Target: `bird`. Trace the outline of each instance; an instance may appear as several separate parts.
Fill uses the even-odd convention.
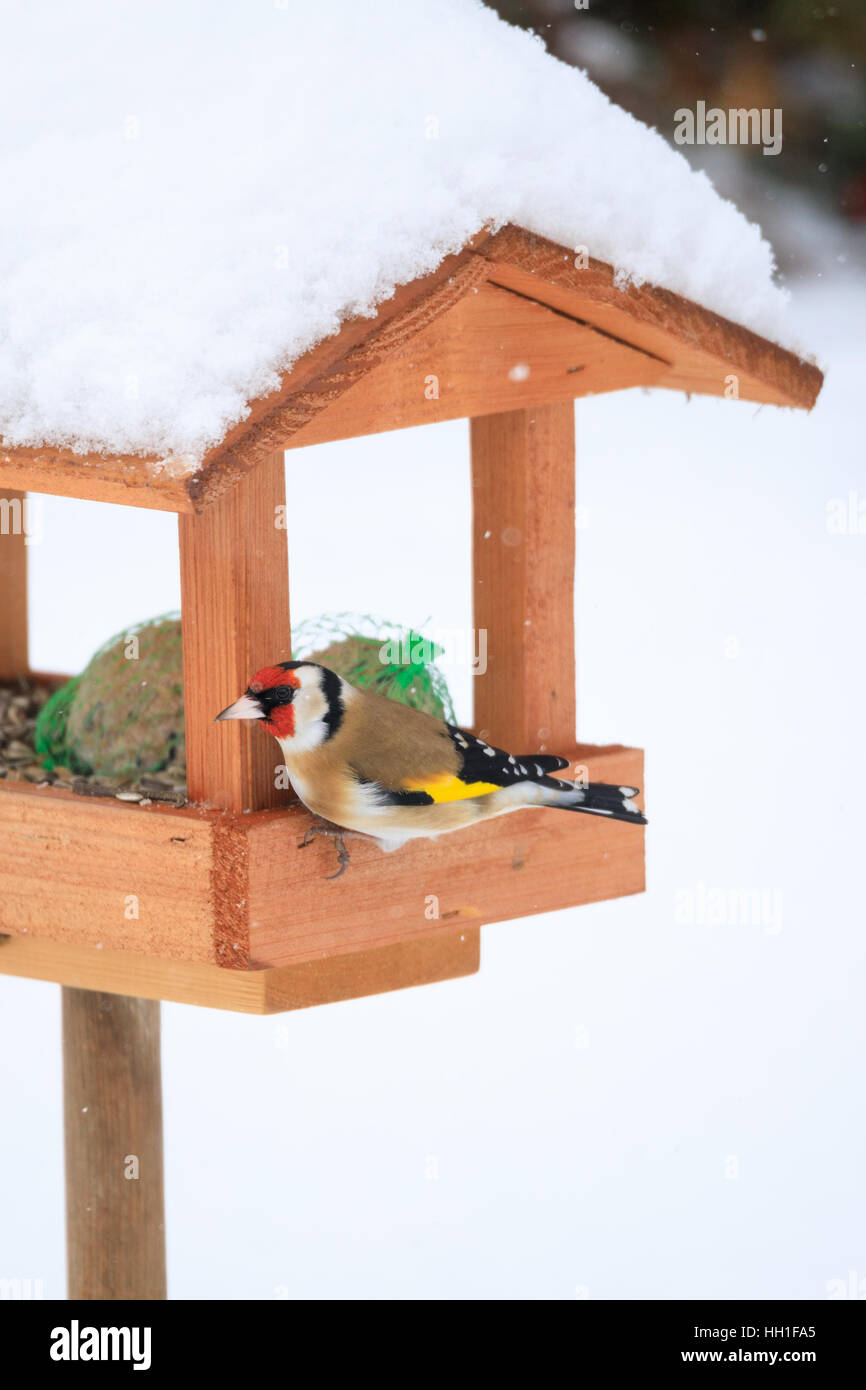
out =
[[[240,697],[214,717],[216,721],[241,720],[258,721],[279,743],[289,778],[301,802],[327,826],[311,826],[304,839],[305,845],[315,833],[334,836],[339,856],[338,878],[350,861],[343,836],[370,837],[385,851],[395,851],[415,837],[437,837],[522,808],[543,807],[585,813],[642,826],[647,823],[635,800],[637,787],[567,781],[553,775],[568,766],[569,759],[544,753],[514,754],[493,746],[471,732],[369,690],[357,688],[331,670],[313,661],[284,661],[257,671]]]

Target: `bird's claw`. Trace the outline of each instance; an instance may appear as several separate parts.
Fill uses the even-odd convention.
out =
[[[350,856],[345,844],[342,831],[322,825],[311,825],[306,831],[299,847],[306,847],[316,835],[323,835],[334,840],[338,855],[339,867],[335,873],[325,876],[328,880],[336,879],[344,873],[350,862]]]
[[[325,876],[329,881],[338,878],[344,873],[350,862],[350,856],[343,839],[342,835],[338,834],[335,838],[335,845],[338,854],[339,866],[335,873]]]

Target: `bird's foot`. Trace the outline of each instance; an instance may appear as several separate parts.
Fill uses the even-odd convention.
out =
[[[345,838],[364,839],[368,837],[358,833],[344,830],[339,827],[326,824],[314,824],[308,828],[299,846],[301,848],[306,847],[316,835],[322,835],[334,840],[339,866],[336,872],[325,877],[329,880],[335,879],[344,873],[350,862],[350,856],[345,844]]]

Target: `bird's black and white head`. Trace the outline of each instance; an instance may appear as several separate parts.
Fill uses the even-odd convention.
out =
[[[242,696],[216,716],[217,720],[243,719],[261,722],[277,739],[288,756],[309,751],[319,746],[334,735],[342,722],[346,700],[353,690],[334,672],[315,663],[291,661],[264,668],[254,675]]]

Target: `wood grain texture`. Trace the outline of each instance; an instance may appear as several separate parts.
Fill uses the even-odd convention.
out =
[[[725,395],[725,377],[737,374],[741,398],[810,409],[824,380],[818,367],[681,296],[649,286],[618,289],[612,266],[591,259],[585,269],[576,269],[574,251],[510,225],[492,236],[478,235],[459,254],[445,258],[434,273],[396,290],[371,319],[348,319],[337,335],[315,346],[297,362],[276,391],[251,403],[249,415],[206,455],[196,473],[173,477],[171,460],[160,472],[156,458],[122,455],[81,457],[68,450],[0,447],[0,486],[187,512],[207,507],[306,428],[309,439],[343,438],[349,406],[339,404],[346,391],[356,391],[351,410],[364,418],[358,386],[363,377],[378,370],[392,353],[402,354],[413,339],[486,281],[565,315],[575,325],[609,335],[611,342],[654,356],[671,365],[653,383],[670,389]],[[386,384],[376,384],[366,418],[394,393]],[[318,417],[333,410],[334,434]],[[484,410],[507,408],[497,397]],[[376,428],[394,428],[385,414]],[[629,381],[592,389],[617,389]]]
[[[668,370],[669,363],[642,351],[637,351],[529,298],[483,282],[467,293],[414,338],[406,340],[381,363],[366,371],[334,402],[293,433],[287,443],[292,447],[506,410],[654,383]]]
[[[25,673],[28,668],[27,548],[22,528],[23,511],[26,494],[0,486],[0,680],[8,680]]]
[[[76,796],[71,792],[0,781],[0,931],[172,958],[213,962],[216,958],[214,847],[213,818],[167,807],[136,807],[115,801]]]
[[[575,742],[575,640],[574,617],[575,532],[575,433],[573,404],[569,401],[471,420],[473,539],[473,607],[477,649],[481,633],[486,633],[487,670],[474,678],[475,727],[492,743],[518,753],[567,751]]]
[[[303,850],[299,845],[313,818],[296,803],[286,809],[240,814],[154,806],[139,808],[56,790],[0,782],[0,931],[25,938],[170,960],[223,965],[231,970],[279,967],[413,941],[432,932],[488,923],[641,891],[644,884],[643,833],[637,828],[582,815],[549,811],[521,811],[432,841],[420,840],[388,855],[372,844],[350,841],[352,866],[341,879],[328,881],[336,863],[333,843],[316,839]],[[597,780],[643,786],[642,754],[635,749],[561,746],[560,751]],[[128,921],[124,913],[129,893],[137,896],[139,917]]]
[[[650,286],[619,288],[612,266],[590,259],[585,268],[576,268],[574,251],[510,225],[479,246],[477,253],[489,261],[491,282],[533,297],[560,311],[671,362],[669,370],[654,383],[665,388],[724,396],[726,377],[733,372],[739,379],[739,398],[811,410],[824,380],[818,367],[747,329],[668,290]]]
[[[278,744],[245,721],[213,722],[218,713],[242,694],[255,671],[291,657],[285,506],[286,502],[284,462],[281,451],[271,456],[203,514],[179,517],[186,742],[189,796],[195,802],[236,811],[265,808],[288,801],[288,792],[275,789],[276,771],[281,762]]]
[[[164,1299],[166,1295],[159,1003],[154,1001],[64,987],[62,991],[68,1298],[90,1300]]]
[[[581,814],[542,810],[518,811],[434,841],[412,841],[395,853],[384,854],[374,845],[350,840],[351,867],[340,879],[327,880],[335,865],[334,845],[318,838],[304,849],[297,848],[310,821],[304,809],[291,807],[286,813],[264,812],[249,829],[250,963],[261,968],[337,955],[420,936],[434,926],[481,925],[644,891],[644,834],[640,828]],[[587,766],[592,779],[642,786],[644,760],[637,749],[572,749],[574,761]],[[439,915],[431,921],[427,914],[435,909]]]
[[[23,937],[0,937],[0,974],[53,982],[79,989],[124,995],[134,991],[137,996],[250,1014],[275,1014],[455,979],[476,973],[480,963],[480,929],[466,925],[458,929],[439,931],[388,946],[280,968],[248,971],[76,946],[71,944]]]
[[[0,443],[0,488],[25,488],[34,492],[172,512],[195,511],[195,502],[190,493],[191,473],[173,473],[171,466],[161,466],[156,456],[108,455],[83,456],[68,450],[47,448],[4,448]]]

